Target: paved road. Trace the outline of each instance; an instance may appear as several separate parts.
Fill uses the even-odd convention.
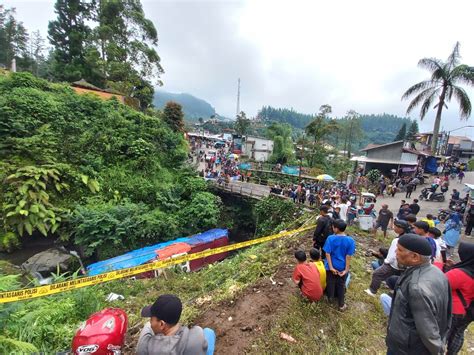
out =
[[[418,215],[423,217],[429,214],[437,215],[440,208],[448,208],[451,193],[454,188],[461,192],[461,196],[465,197],[466,193],[463,191],[465,187],[463,183],[469,183],[474,184],[474,172],[467,172],[462,184],[459,184],[458,179],[450,180],[450,184],[448,192],[446,194],[446,201],[441,203],[440,202],[426,201],[424,200],[419,202],[421,209]],[[377,199],[376,207],[378,211],[384,203],[388,204],[390,210],[395,214],[397,213],[402,200],[406,200],[408,203],[412,203],[413,199],[418,197],[423,187],[430,186],[426,184],[422,186],[418,186],[416,191],[411,194],[411,198],[405,198],[405,192],[399,192],[393,197],[386,197]]]

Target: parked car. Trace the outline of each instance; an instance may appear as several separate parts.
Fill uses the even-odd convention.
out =
[[[216,143],[215,141],[214,148],[216,149],[220,149],[225,147],[226,145],[227,144],[223,141],[217,141]]]

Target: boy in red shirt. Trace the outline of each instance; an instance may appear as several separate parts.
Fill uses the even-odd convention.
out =
[[[295,257],[298,262],[294,270],[292,278],[294,282],[300,289],[303,296],[307,298],[311,301],[318,301],[322,296],[323,292],[321,287],[320,280],[319,272],[314,264],[315,263],[306,263],[306,254],[303,250],[299,250],[295,252]]]

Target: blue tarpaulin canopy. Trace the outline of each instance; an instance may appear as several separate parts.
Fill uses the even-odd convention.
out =
[[[165,248],[165,247],[178,242],[187,242],[190,238],[185,237],[161,243],[128,252],[122,255],[109,259],[92,264],[87,267],[87,272],[89,276],[92,276],[107,272],[141,265],[154,259],[157,257],[156,251]]]
[[[286,166],[286,165],[282,167],[282,172],[286,174],[297,175],[299,175],[299,167],[295,166]]]
[[[252,168],[251,164],[249,163],[243,163],[239,164],[239,169],[244,170],[248,170]]]
[[[430,173],[436,173],[437,169],[437,161],[435,157],[433,156],[431,156],[426,158],[425,168],[425,172]]]
[[[206,232],[189,237],[189,241],[187,243],[191,245],[202,243],[205,242],[203,243],[211,242],[222,237],[227,236],[228,236],[228,233],[227,229],[213,229]]]

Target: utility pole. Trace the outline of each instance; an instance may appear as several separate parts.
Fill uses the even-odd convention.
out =
[[[238,78],[238,86],[237,99],[236,116],[238,116],[240,112],[240,78]]]

